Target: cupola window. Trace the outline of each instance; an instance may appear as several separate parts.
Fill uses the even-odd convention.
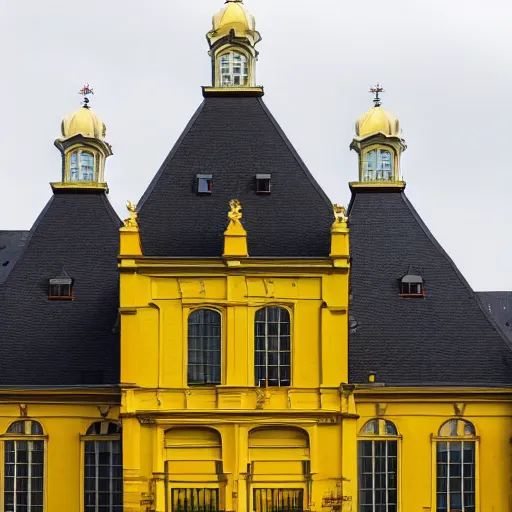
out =
[[[256,192],[259,194],[269,194],[271,191],[271,175],[269,174],[257,174],[256,177]]]
[[[221,85],[226,87],[233,86],[246,86],[248,79],[248,67],[247,58],[245,55],[235,52],[231,52],[221,55],[219,61],[221,81]]]
[[[69,300],[73,299],[73,280],[67,273],[63,268],[60,276],[53,278],[49,280],[49,291],[48,298],[54,300]]]
[[[198,194],[212,194],[213,176],[210,174],[199,174],[196,176],[197,182],[197,190],[196,190]]]
[[[363,165],[363,181],[393,181],[393,161],[391,152],[387,150],[376,149],[365,153]]]
[[[400,286],[400,295],[403,297],[425,297],[424,288],[424,282],[422,277],[418,275],[413,275],[409,274],[402,278]]]
[[[72,153],[70,161],[70,181],[94,181],[94,156],[92,153],[81,151]]]

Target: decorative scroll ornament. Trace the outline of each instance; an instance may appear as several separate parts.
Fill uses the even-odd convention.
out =
[[[124,226],[127,227],[138,228],[138,224],[137,217],[138,219],[137,205],[133,204],[132,202],[128,200],[126,207],[130,213],[130,217],[124,221]]]
[[[242,217],[242,206],[239,200],[235,199],[232,199],[229,204],[230,206],[230,210],[228,213],[228,218],[230,219],[230,223],[236,225],[237,225],[241,224],[240,220]]]
[[[335,219],[335,223],[339,224],[342,223],[347,222],[348,218],[346,214],[346,208],[336,203],[333,206]]]

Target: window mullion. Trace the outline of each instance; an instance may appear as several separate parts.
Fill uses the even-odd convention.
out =
[[[281,366],[281,315],[281,311],[280,310],[276,313],[278,314],[277,333],[277,371],[278,385],[281,386],[281,370],[280,372]]]
[[[376,453],[376,441],[372,439],[372,500],[373,512],[376,512],[376,492],[375,488],[376,482],[375,483],[376,463],[376,459],[375,461],[376,456],[375,451]]]
[[[95,482],[95,512],[99,512],[99,442],[95,440],[94,445],[94,462]]]
[[[113,508],[114,501],[113,499],[114,497],[113,488],[113,443],[114,442],[110,441],[108,442],[109,450],[109,456],[110,454],[109,461],[109,503],[112,510]]]
[[[462,512],[466,511],[465,510],[464,491],[464,442],[461,442],[461,508]]]
[[[17,465],[18,467],[18,441],[13,441],[14,447],[14,469],[13,496],[14,512],[17,512],[17,486],[18,470]]]
[[[388,447],[389,441],[385,441],[385,500],[386,512],[389,512],[389,498],[388,479]]]
[[[265,388],[269,387],[268,386],[268,359],[269,355],[268,342],[268,308],[265,308],[265,362]]]
[[[447,468],[446,472],[447,484],[447,512],[451,512],[450,490],[450,478],[451,470],[450,472],[451,458],[451,443],[447,441]]]
[[[28,440],[27,445],[27,452],[28,450],[27,457],[27,508],[30,512],[31,507],[32,497],[31,488],[32,490],[32,454],[33,442]]]

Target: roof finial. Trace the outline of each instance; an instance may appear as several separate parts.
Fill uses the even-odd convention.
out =
[[[93,95],[94,94],[94,90],[92,89],[88,83],[85,83],[81,90],[79,92],[80,95],[84,96],[83,105],[83,107],[88,109],[90,105],[88,105],[90,100],[86,97],[89,95]]]
[[[381,99],[378,94],[385,92],[384,88],[380,82],[379,83],[378,81],[376,85],[371,87],[369,92],[374,93],[375,97],[373,101],[375,105],[375,107],[377,107],[381,106]]]

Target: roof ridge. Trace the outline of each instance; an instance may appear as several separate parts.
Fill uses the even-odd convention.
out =
[[[196,121],[204,107],[206,100],[203,100],[179,137],[176,141],[170,152],[167,156],[144,193],[137,204],[139,212],[142,209],[146,201],[153,191],[156,185],[167,168],[168,161],[172,160],[186,136]]]
[[[429,229],[403,191],[399,192],[405,205],[408,207],[416,221],[426,235],[429,240],[440,254],[451,266],[458,278],[468,291],[477,304],[484,316],[491,325],[510,351],[512,351],[512,344],[507,337],[500,326],[490,314],[486,310],[477,294],[472,288],[452,259],[437,240]]]
[[[332,202],[312,174],[286,135],[283,130],[266,105],[261,97],[257,98],[257,99],[265,113],[289,150],[319,195],[326,203],[331,210],[332,208]]]

